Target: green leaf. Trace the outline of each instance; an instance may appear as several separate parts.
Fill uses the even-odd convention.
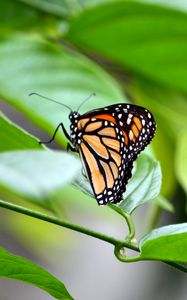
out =
[[[47,150],[49,151],[37,151],[31,150],[29,151],[15,151],[5,152],[0,154],[0,184],[10,190],[25,198],[43,205],[47,202],[52,200],[54,201],[55,192],[71,181],[77,176],[77,173],[80,168],[80,161],[73,155],[63,152]]]
[[[0,147],[0,152],[13,150],[30,149],[42,149],[42,146],[39,144],[37,139],[13,123],[0,113],[0,129],[1,127],[0,134],[0,142],[1,140]]]
[[[4,1],[1,1],[0,6],[0,26],[1,24],[0,31],[2,32],[5,30],[12,30],[24,28],[24,31],[27,27],[31,27],[33,26],[37,23],[39,22],[39,14],[33,9],[24,4],[14,0],[8,0]]]
[[[170,1],[166,0],[138,0],[139,2],[153,4],[163,5],[167,7],[167,6],[173,8],[183,11],[187,11],[187,4],[186,0],[174,0]]]
[[[70,13],[69,9],[71,8],[71,2],[69,6],[68,4],[69,3],[64,0],[17,0],[21,2],[22,2],[43,12],[59,17],[66,17]],[[76,3],[74,0],[75,6],[76,8]],[[73,9],[73,4],[72,7]]]
[[[88,59],[73,52],[68,52],[59,45],[46,42],[38,37],[29,35],[13,35],[15,36],[2,37],[0,45],[0,59],[1,63],[0,74],[0,93],[1,97],[21,111],[31,119],[36,124],[52,135],[58,124],[62,121],[68,129],[69,125],[68,116],[69,112],[66,108],[50,102],[35,96],[28,97],[29,92],[37,92],[45,96],[58,100],[76,110],[79,104],[93,92],[97,94],[83,106],[80,111],[84,112],[102,106],[123,101],[124,97],[117,83],[108,74],[95,64]],[[64,142],[64,136],[61,132],[57,136],[57,140]]]
[[[66,35],[66,39],[77,46],[87,51],[93,52],[113,61],[127,69],[127,68],[143,77],[148,78],[162,84],[187,92],[186,78],[187,76],[187,30],[186,13],[164,6],[160,6],[156,4],[145,3],[138,1],[116,1],[113,3],[108,3],[94,7],[86,10],[71,20],[69,30]]]
[[[146,154],[142,154],[137,160],[137,162],[133,171],[133,175],[128,184],[126,192],[124,194],[123,199],[118,206],[124,209],[128,214],[132,213],[134,209],[143,204],[153,199],[159,195],[161,187],[161,171],[159,163],[153,158]]]
[[[166,226],[156,229],[152,231],[140,240],[139,246],[141,251],[140,258],[145,260],[147,259],[156,260],[171,261],[176,262],[187,263],[187,223],[181,223],[183,224],[178,224]]]
[[[0,248],[0,277],[6,277],[4,278],[14,279],[28,283],[33,285],[47,292],[56,299],[61,300],[71,300],[73,299],[68,292],[65,287],[63,283],[53,276],[48,272],[42,268],[31,262],[21,257],[16,256],[6,251],[2,248]]]
[[[88,7],[93,7],[91,6],[99,5],[103,2],[115,1],[113,0],[77,0],[70,1],[64,0],[17,0],[23,2],[44,12],[58,16],[65,17],[73,15]]]
[[[177,144],[177,146],[176,161],[175,166],[177,177],[180,183],[183,187],[186,193],[187,193],[187,131],[184,131],[179,137]]]
[[[126,191],[123,195],[123,199],[118,206],[129,214],[133,212],[134,209],[143,204],[155,198],[160,193],[161,183],[161,171],[159,163],[154,159],[148,155],[144,153],[145,154],[141,154],[134,165],[132,178],[128,182]],[[84,192],[89,195],[93,197],[93,193],[90,185],[87,179],[81,174],[74,180],[73,185],[79,188]]]

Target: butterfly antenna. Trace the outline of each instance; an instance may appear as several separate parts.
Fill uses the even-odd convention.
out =
[[[31,93],[28,95],[31,96],[35,95],[40,97],[49,101],[54,102],[65,107],[70,110],[71,113],[72,111],[72,109],[68,106],[67,105],[52,99],[45,96],[39,94],[35,92]]]
[[[79,110],[85,103],[86,102],[93,96],[96,96],[96,93],[91,93],[82,103],[78,106],[77,111],[78,113]]]

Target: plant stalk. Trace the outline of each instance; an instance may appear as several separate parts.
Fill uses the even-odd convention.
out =
[[[129,234],[125,237],[125,241],[130,242],[134,239],[135,235],[135,229],[134,224],[132,220],[131,215],[130,215],[124,211],[119,207],[112,204],[111,204],[108,206],[119,214],[125,219],[129,230]]]
[[[115,254],[117,258],[121,261],[126,262],[130,262],[137,261],[139,260],[138,256],[130,258],[122,257],[120,253],[120,249],[123,247],[139,252],[140,251],[138,247],[139,246],[134,245],[127,241],[122,241],[101,233],[76,224],[71,223],[63,220],[56,217],[52,216],[36,211],[8,202],[1,200],[0,201],[0,207],[20,213],[29,216],[54,224],[58,225],[65,228],[68,228],[77,232],[83,233],[84,234],[107,242],[115,246]],[[163,261],[163,263],[165,263],[169,265],[178,269],[179,270],[187,273],[187,269],[186,267],[174,262],[169,262]]]
[[[29,216],[52,223],[58,225],[62,227],[68,228],[77,232],[79,232],[107,242],[115,246],[116,245],[120,244],[127,248],[137,251],[139,250],[137,246],[130,243],[130,242],[118,240],[112,237],[96,231],[87,228],[79,225],[78,224],[74,224],[56,217],[45,214],[38,211],[34,211],[30,209],[8,202],[6,202],[2,200],[0,200],[0,207],[1,207]]]

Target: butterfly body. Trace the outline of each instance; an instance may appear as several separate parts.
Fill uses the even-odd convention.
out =
[[[82,115],[76,112],[71,112],[69,118],[71,123],[70,128],[70,134],[69,139],[73,146],[74,151],[79,152],[84,169],[91,184],[94,194],[99,205],[111,203],[116,203],[122,200],[122,194],[125,192],[127,183],[130,177],[134,161],[139,153],[149,144],[153,137],[156,129],[156,124],[152,114],[146,109],[139,106],[121,103],[122,104],[112,105],[106,107],[93,110]]]

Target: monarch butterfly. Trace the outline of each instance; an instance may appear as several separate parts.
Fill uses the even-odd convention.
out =
[[[50,141],[40,143],[49,143],[53,141],[58,130],[61,127],[66,137],[71,144],[67,143],[67,148],[79,153],[86,175],[89,180],[96,199],[99,205],[103,205],[111,203],[119,203],[122,199],[122,194],[125,192],[127,183],[132,175],[133,162],[136,160],[137,156],[151,141],[154,135],[156,128],[156,124],[153,116],[150,111],[142,107],[130,104],[120,103],[89,111],[82,115],[75,111],[70,110],[69,118],[70,120],[70,136],[67,132],[62,122],[56,129]]]

